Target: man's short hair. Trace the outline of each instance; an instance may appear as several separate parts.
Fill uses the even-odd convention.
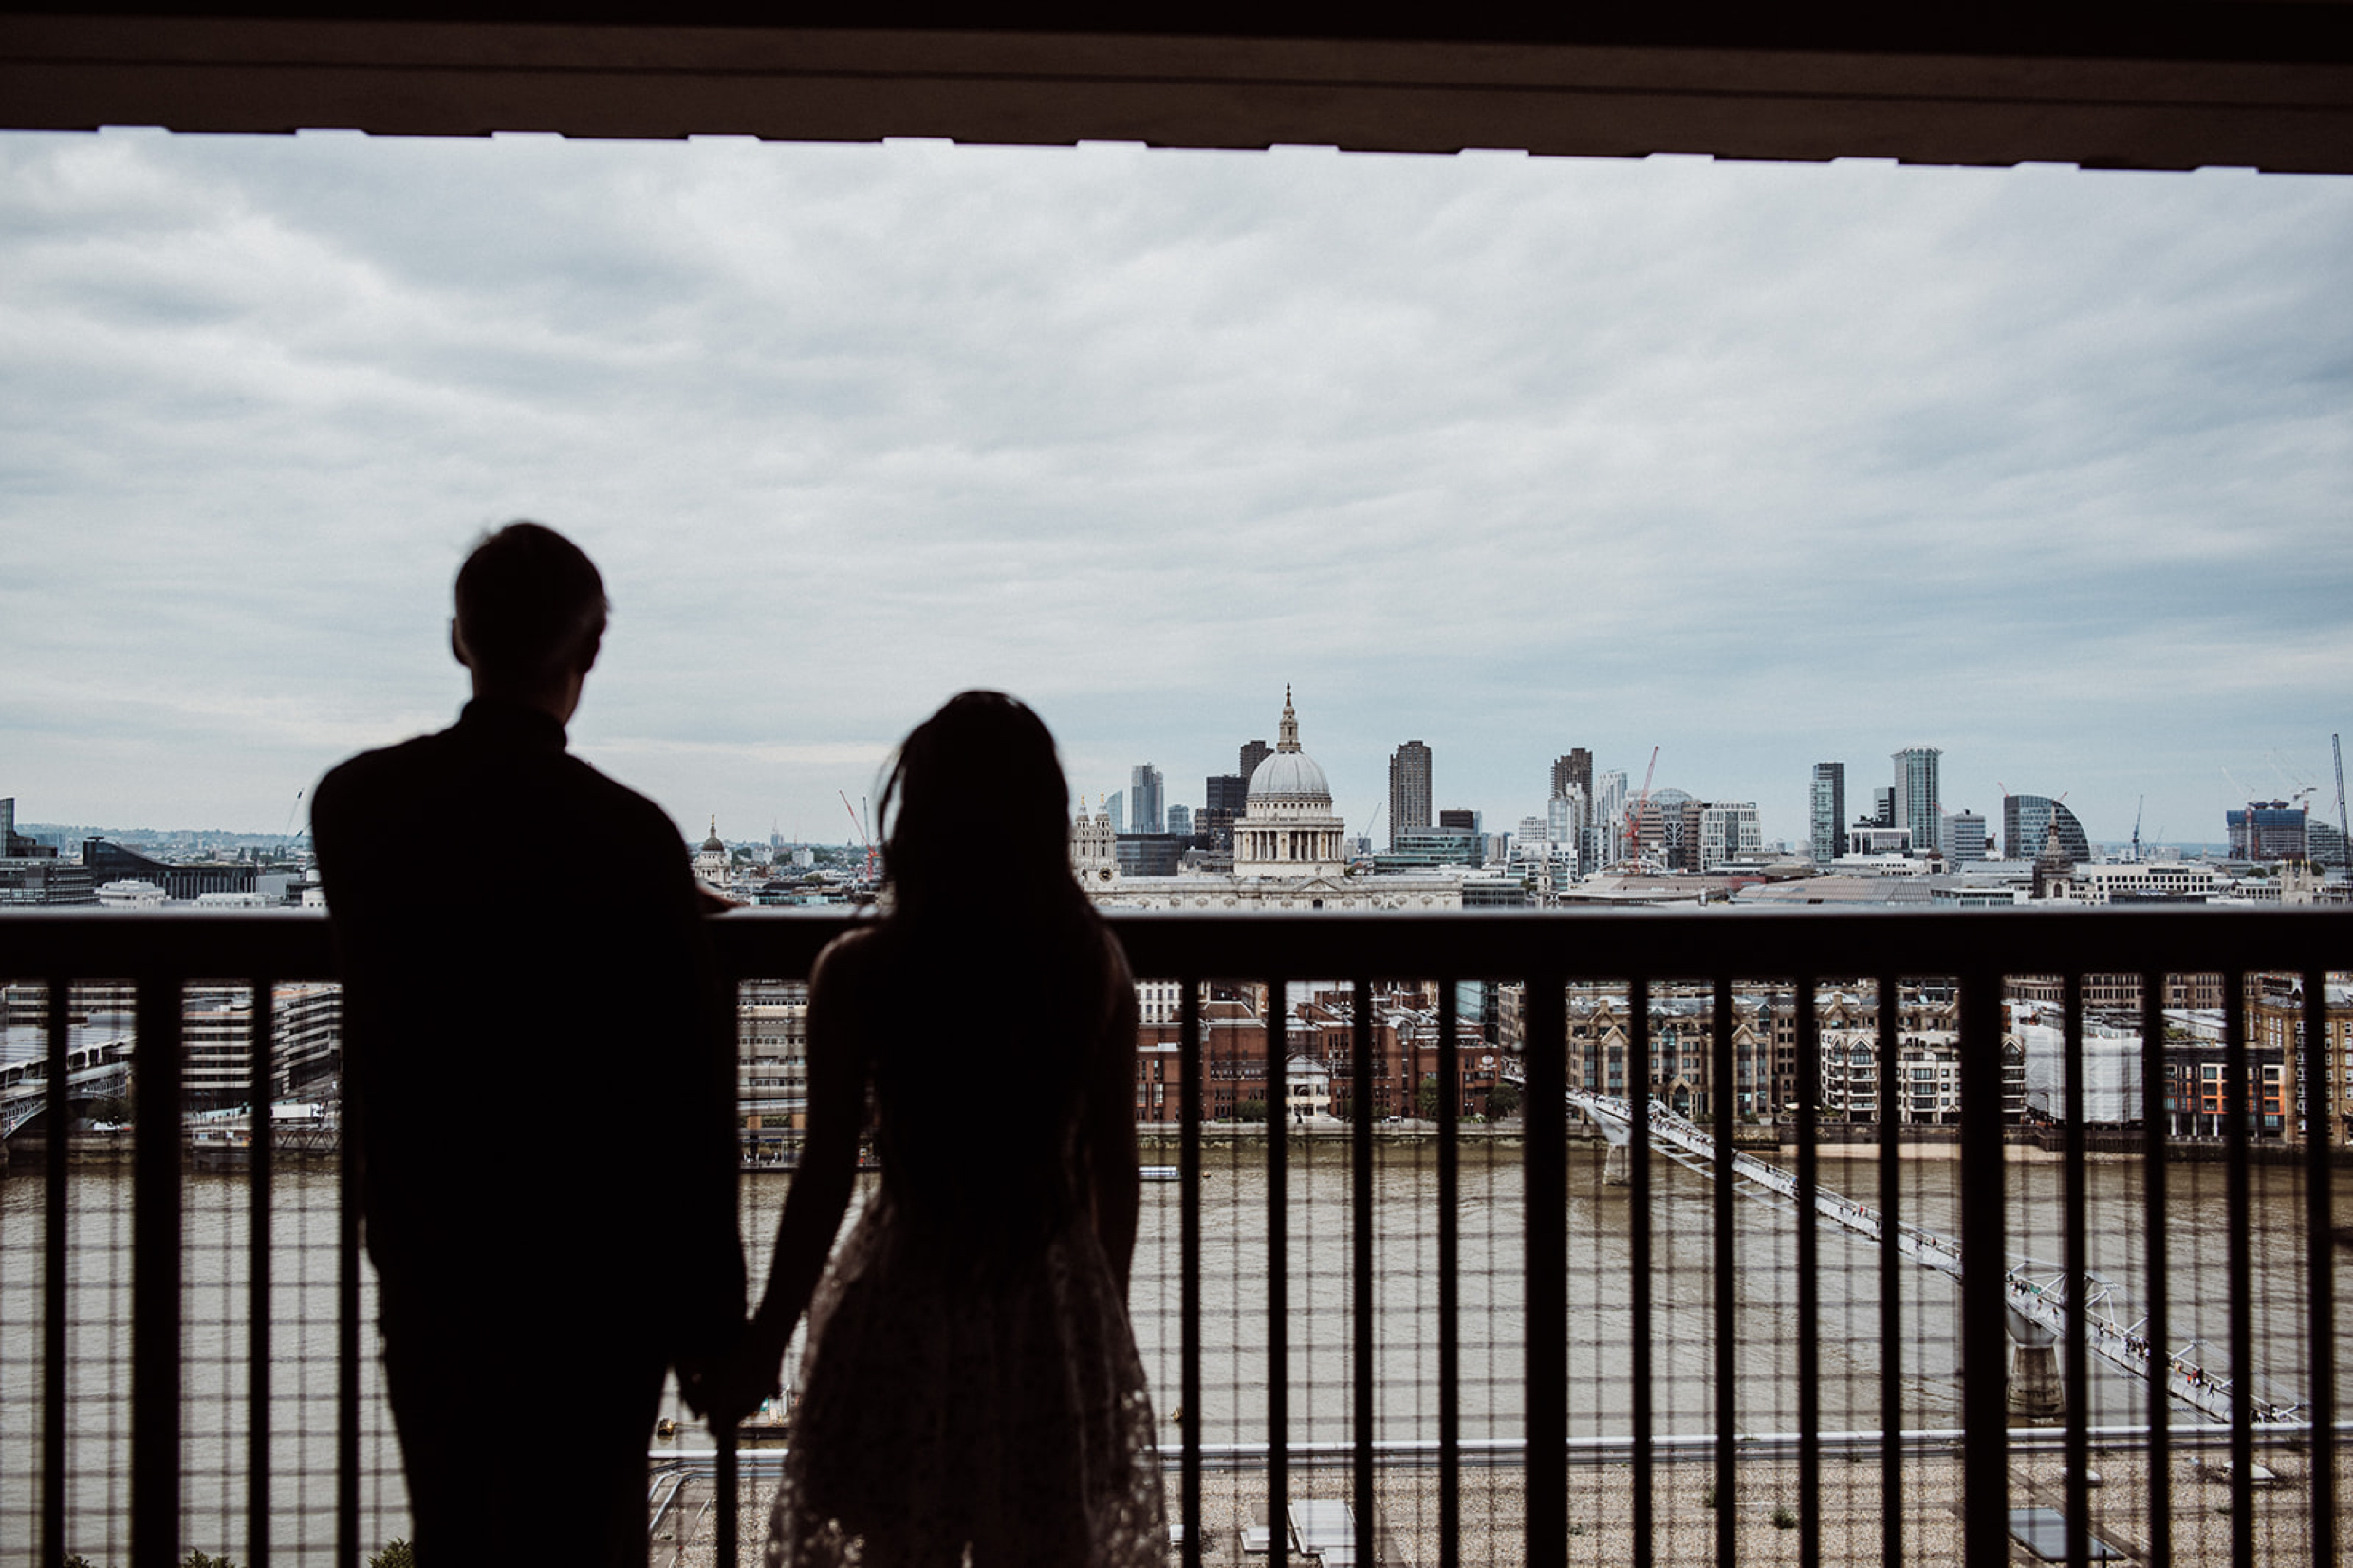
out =
[[[466,560],[457,576],[454,594],[458,633],[475,673],[494,683],[531,686],[561,675],[583,648],[604,629],[608,608],[602,581],[593,563],[575,544],[554,530],[530,521],[517,521],[485,536]]]

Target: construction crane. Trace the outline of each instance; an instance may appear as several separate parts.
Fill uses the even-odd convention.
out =
[[[865,849],[864,880],[871,885],[876,879],[876,851],[860,812],[851,806],[844,791],[837,790],[839,795]]]
[[[2145,806],[2145,795],[2141,795],[2137,804],[2136,816],[2131,843],[2133,863],[2138,864],[2142,863],[2142,853],[2140,826]]]
[[[2288,765],[2287,758],[2275,749],[2269,756],[2276,774],[2289,785],[2288,792],[2290,799],[2298,799],[2317,793],[2317,786],[2303,778],[2299,772]]]

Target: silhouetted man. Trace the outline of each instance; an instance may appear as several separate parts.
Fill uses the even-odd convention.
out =
[[[326,775],[313,800],[315,842],[345,985],[346,1112],[361,1158],[367,1250],[377,1268],[386,1383],[404,1454],[418,1551],[427,1568],[464,1563],[644,1564],[646,1451],[666,1366],[693,1372],[723,1349],[742,1319],[743,1268],[734,1215],[733,1061],[700,941],[699,908],[682,839],[661,809],[566,753],[565,730],[600,648],[607,603],[595,565],[552,529],[518,522],[485,539],[458,573],[451,643],[474,692],[453,729],[349,760]]]

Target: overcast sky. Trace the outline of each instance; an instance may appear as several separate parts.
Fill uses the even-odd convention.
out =
[[[202,138],[117,133],[0,138],[0,785],[28,821],[275,831],[339,756],[447,723],[465,692],[445,648],[450,578],[480,528],[526,515],[570,532],[602,565],[616,618],[572,736],[583,755],[657,798],[689,831],[839,840],[894,742],[956,689],[993,684],[1029,699],[1057,731],[1075,789],[1114,791],[1147,759],[1189,805],[1249,737],[1273,738],[1286,681],[1351,828],[1369,825],[1398,742],[1433,747],[1436,798],[1507,828],[1541,807],[1550,759],[1569,748],[1700,797],[1759,802],[1768,838],[1802,838],[1810,764],[1843,759],[1858,805],[1905,745],[1943,747],[1945,804],[1999,815],[2000,788],[2066,796],[2095,839],[2144,834],[2219,840],[2227,803],[2311,783],[2330,809],[2329,734],[2353,726],[2353,180],[2303,177],[1342,155],[877,146]]]

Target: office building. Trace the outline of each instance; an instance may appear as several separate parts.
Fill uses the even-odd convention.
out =
[[[1176,838],[1189,839],[1194,831],[1189,808],[1181,804],[1171,804],[1166,807],[1165,829],[1167,835]]]
[[[1448,829],[1468,831],[1475,834],[1482,831],[1481,814],[1474,810],[1464,808],[1445,808],[1438,813],[1438,825]]]
[[[1572,847],[1580,845],[1583,831],[1590,825],[1589,799],[1584,786],[1571,783],[1566,794],[1556,794],[1547,802],[1546,836],[1552,842]]]
[[[1392,836],[1391,848],[1373,857],[1377,873],[1408,872],[1448,866],[1476,867],[1484,863],[1487,853],[1482,835],[1468,828],[1444,826],[1417,828]]]
[[[2225,812],[2232,858],[2243,860],[2305,860],[2308,850],[2307,815],[2303,807],[2291,807],[2285,799],[2269,802],[2250,802],[2246,809]]]
[[[62,858],[55,847],[15,831],[14,798],[0,798],[0,906],[92,905],[99,901],[92,874],[84,864]]]
[[[1245,809],[1249,779],[1240,775],[1210,775],[1205,778],[1204,805],[1195,819],[1194,831],[1210,841],[1210,847],[1228,852],[1233,848],[1233,826]]]
[[[2058,801],[2037,795],[2005,795],[2003,810],[2003,845],[2008,859],[2034,862],[2042,859],[2054,829],[2057,835],[2060,858],[2072,865],[2089,862],[2093,858],[2087,837],[2074,815]]]
[[[1810,822],[1813,858],[1820,866],[1846,853],[1845,769],[1843,762],[1825,762],[1814,764],[1811,789]]]
[[[1164,813],[1164,782],[1162,772],[1147,761],[1132,768],[1128,805],[1129,831],[1140,834],[1158,834],[1162,832]]]
[[[1891,754],[1895,768],[1893,825],[1910,830],[1916,853],[1924,854],[1937,845],[1941,825],[1940,784],[1940,749],[1934,747],[1910,747]]]
[[[1895,799],[1896,791],[1891,787],[1882,786],[1874,790],[1872,815],[1866,819],[1860,819],[1858,824],[1889,829],[1897,826]]]
[[[1573,787],[1589,799],[1592,793],[1593,782],[1592,755],[1589,749],[1579,747],[1557,759],[1551,765],[1549,793],[1553,797],[1567,796]]]
[[[1989,859],[1989,836],[1987,820],[1982,814],[1968,810],[1946,815],[1941,843],[1948,863],[1956,866]]]
[[[1580,845],[1580,862],[1588,867],[1613,865],[1627,858],[1628,848],[1625,839],[1625,818],[1628,777],[1623,770],[1610,770],[1598,775],[1584,836]]]
[[[1402,834],[1432,826],[1432,750],[1419,740],[1409,740],[1397,748],[1390,762],[1388,811],[1390,845],[1396,848]]]
[[[1190,840],[1167,834],[1124,833],[1114,836],[1114,856],[1121,877],[1173,877],[1180,872],[1184,853],[1190,847]]]
[[[1761,849],[1761,829],[1757,806],[1753,802],[1710,802],[1699,811],[1698,837],[1698,870],[1711,873],[1726,863],[1752,858]]]
[[[1655,862],[1665,869],[1680,868],[1686,839],[1684,805],[1698,803],[1686,792],[1670,786],[1655,789],[1632,809],[1632,841],[1628,853]],[[1691,848],[1696,853],[1696,811],[1692,816]]]
[[[1246,791],[1257,768],[1273,751],[1264,740],[1246,741],[1240,748],[1238,772]]]
[[[98,837],[84,840],[82,860],[95,887],[117,881],[139,881],[163,888],[169,900],[189,903],[210,893],[251,893],[257,890],[257,867],[250,863],[167,863]]]
[[[1125,822],[1123,792],[1114,791],[1104,801],[1104,812],[1111,825],[1111,831],[1116,835],[1126,831]]]

